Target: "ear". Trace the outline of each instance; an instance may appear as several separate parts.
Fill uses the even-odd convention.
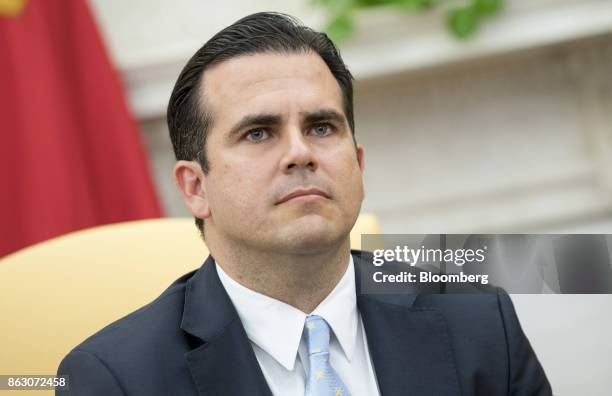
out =
[[[173,170],[173,177],[174,181],[181,193],[184,201],[194,216],[199,218],[204,219],[210,216],[210,208],[205,189],[205,175],[199,163],[195,161],[187,161],[181,160],[176,163]]]
[[[357,149],[357,158],[360,169],[362,173],[364,172],[365,166],[364,148],[362,144],[358,144]]]

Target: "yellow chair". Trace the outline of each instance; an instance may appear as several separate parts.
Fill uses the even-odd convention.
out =
[[[59,362],[72,348],[104,326],[153,300],[171,283],[183,274],[200,267],[209,252],[198,234],[191,218],[166,218],[122,223],[98,227],[68,234],[27,248],[0,260],[0,375],[18,374],[41,375],[55,374]],[[381,230],[374,215],[361,214],[351,233],[351,247],[358,249],[361,241],[360,234],[378,234]],[[54,394],[49,392],[34,391],[33,395]]]

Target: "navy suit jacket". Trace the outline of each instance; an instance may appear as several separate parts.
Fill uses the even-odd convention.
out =
[[[70,391],[57,391],[56,395],[147,395],[224,395],[271,395],[270,391],[238,315],[218,277],[213,259],[209,257],[201,268],[179,278],[156,300],[101,330],[71,351],[61,363],[57,374],[70,376]],[[380,391],[383,396],[412,395],[485,395],[552,395],[551,389],[542,368],[521,328],[509,297],[501,290],[491,293],[445,295],[441,294],[360,294],[360,252],[352,251],[355,264],[358,308],[361,314]]]

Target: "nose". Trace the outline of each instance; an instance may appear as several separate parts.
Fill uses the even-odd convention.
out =
[[[293,128],[285,134],[284,154],[280,164],[283,172],[288,173],[294,172],[303,169],[314,171],[318,168],[318,163],[312,144],[299,128]]]

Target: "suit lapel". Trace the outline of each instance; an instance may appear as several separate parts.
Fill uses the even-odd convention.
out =
[[[270,391],[241,322],[229,298],[218,277],[213,259],[210,255],[205,263],[186,284],[185,303],[181,328],[191,335],[190,339],[194,349],[186,354],[187,363],[200,395],[204,396],[225,395],[272,395]]]
[[[460,391],[454,359],[444,319],[441,313],[435,309],[413,308],[417,294],[390,295],[376,294],[360,294],[361,274],[366,272],[361,270],[362,266],[373,264],[362,261],[358,254],[354,256],[358,307],[363,321],[369,348],[380,390],[382,396],[392,396],[409,394],[458,395]]]

